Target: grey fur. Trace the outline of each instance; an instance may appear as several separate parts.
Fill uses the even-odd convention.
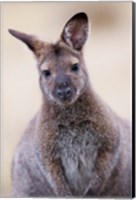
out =
[[[83,197],[87,196],[94,197],[131,197],[131,133],[130,123],[122,119],[113,112],[106,103],[102,101],[94,91],[88,78],[83,57],[82,51],[80,51],[86,40],[87,32],[83,34],[80,25],[82,22],[82,29],[88,31],[87,24],[87,16],[82,13],[69,20],[66,25],[63,32],[61,40],[54,45],[42,43],[29,36],[29,41],[34,48],[31,48],[38,60],[38,67],[40,75],[40,84],[43,95],[43,102],[39,112],[30,123],[21,140],[15,152],[12,169],[13,191],[13,197]],[[65,76],[69,77],[69,86],[72,91],[70,102],[62,102],[53,95],[55,88],[55,78],[61,70]],[[44,63],[46,67],[51,63],[53,78],[45,80],[41,71]],[[70,63],[73,58],[79,61],[81,67],[78,73],[68,72]],[[76,46],[76,42],[78,37],[82,37],[82,45],[76,50],[71,48],[71,46]],[[16,37],[22,40],[22,37],[27,36],[16,31],[12,31]],[[76,39],[75,30],[75,26],[79,31]],[[71,34],[67,35],[66,29],[71,30]],[[70,23],[70,29],[67,27]]]

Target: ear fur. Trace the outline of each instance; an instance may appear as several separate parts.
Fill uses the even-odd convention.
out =
[[[41,51],[44,47],[45,46],[44,42],[43,42],[39,40],[34,36],[24,33],[10,29],[9,28],[9,33],[26,44],[31,51],[33,51],[33,52],[37,58],[39,58],[41,53]]]
[[[75,15],[68,21],[64,27],[61,37],[64,42],[69,46],[75,49],[76,50],[80,51],[85,43],[88,35],[88,18],[86,14],[82,12]]]

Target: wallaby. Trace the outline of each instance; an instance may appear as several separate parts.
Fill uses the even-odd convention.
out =
[[[88,33],[88,18],[86,14],[82,12],[73,16],[66,24],[59,40],[53,44],[41,41],[34,36],[9,29],[11,34],[25,43],[34,54],[36,58],[39,75],[39,82],[43,97],[43,101],[39,112],[30,123],[15,152],[12,168],[13,196],[18,197],[83,197],[87,196],[92,197],[131,197],[131,131],[130,124],[113,112],[110,108],[95,92],[90,82],[86,68],[83,55],[83,47],[87,39]]]

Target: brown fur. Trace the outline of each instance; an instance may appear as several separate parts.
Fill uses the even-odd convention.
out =
[[[87,38],[88,28],[88,21],[87,16],[83,13],[79,13],[69,20],[65,26],[60,39],[56,44],[51,44],[39,41],[32,36],[11,30],[10,33],[27,44],[29,48],[33,51],[36,56],[38,62],[39,80],[43,96],[43,102],[40,110],[30,124],[17,148],[13,163],[13,195],[18,197],[39,196],[48,196],[65,197],[70,196],[121,197],[131,197],[131,144],[129,123],[119,117],[108,107],[106,103],[102,101],[94,91],[88,78],[82,51],[83,46]],[[76,62],[80,66],[79,70],[72,70],[71,66],[74,67]],[[52,73],[46,77],[43,74],[48,70]]]

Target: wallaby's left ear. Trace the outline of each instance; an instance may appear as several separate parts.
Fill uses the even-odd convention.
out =
[[[88,18],[86,14],[82,12],[73,16],[66,24],[63,30],[61,37],[64,42],[68,45],[76,50],[80,51],[85,43],[88,35]]]

